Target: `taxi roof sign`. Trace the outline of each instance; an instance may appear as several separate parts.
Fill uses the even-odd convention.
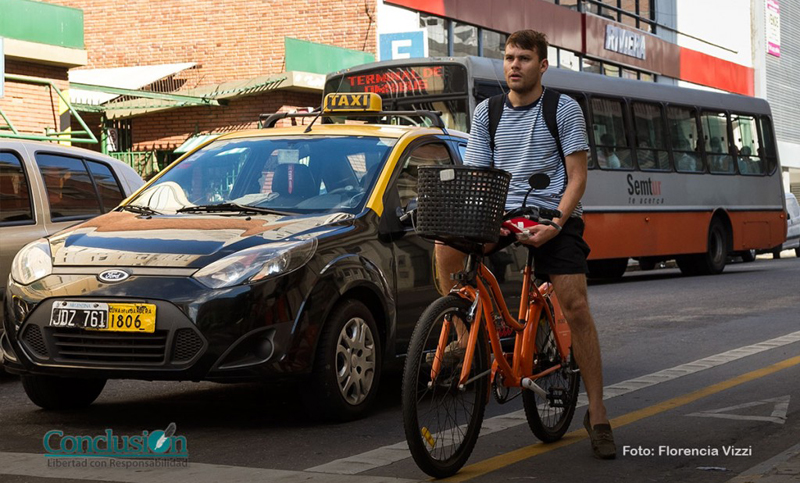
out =
[[[334,94],[332,93],[325,96],[323,107],[324,112],[378,112],[382,111],[382,99],[377,93]]]

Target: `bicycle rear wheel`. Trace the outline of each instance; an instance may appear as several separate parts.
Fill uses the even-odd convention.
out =
[[[450,295],[439,299],[429,306],[422,315],[416,326],[412,336],[404,370],[402,388],[402,406],[405,434],[412,455],[419,468],[429,475],[439,478],[453,475],[464,465],[471,453],[478,438],[488,396],[489,374],[488,351],[483,330],[479,332],[468,383],[461,389],[458,384],[466,352],[459,346],[466,344],[466,334],[462,338],[463,344],[459,344],[455,323],[459,320],[466,324],[469,302],[455,295]],[[442,332],[443,323],[446,319],[451,321],[449,333],[444,343],[446,348],[438,375],[432,381],[432,368]]]
[[[537,438],[544,442],[553,442],[561,439],[568,429],[575,412],[580,383],[575,361],[571,351],[569,367],[564,367],[546,376],[533,381],[548,393],[548,397],[544,398],[530,390],[523,390],[523,404],[529,427]],[[536,336],[536,352],[533,372],[538,373],[562,363],[553,332],[545,313],[542,312]]]

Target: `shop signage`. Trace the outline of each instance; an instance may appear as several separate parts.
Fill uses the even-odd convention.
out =
[[[0,98],[2,98],[4,94],[4,52],[3,39],[4,38],[0,37]]]
[[[604,49],[643,60],[646,60],[646,44],[645,35],[639,34],[616,26],[608,23],[606,27]]]
[[[767,49],[769,54],[780,58],[780,17],[779,4],[778,0],[766,0],[766,21]]]
[[[427,57],[427,31],[423,29],[413,31],[394,33],[379,34],[379,61],[390,60]]]

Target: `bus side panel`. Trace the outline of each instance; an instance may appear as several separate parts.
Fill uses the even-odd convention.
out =
[[[786,238],[786,224],[785,213],[778,211],[742,211],[742,212],[728,212],[733,229],[733,251],[756,249],[770,249],[782,244]]]
[[[671,255],[706,252],[707,248],[708,230],[712,212],[656,212],[600,213],[584,212],[586,228],[584,237],[591,249],[589,260],[614,258]]]

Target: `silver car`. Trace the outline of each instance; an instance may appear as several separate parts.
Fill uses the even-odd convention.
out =
[[[0,140],[0,302],[4,299],[10,268],[14,255],[27,243],[52,234],[77,223],[109,211],[145,183],[131,167],[111,157],[81,148],[34,141]],[[3,314],[0,310],[0,341],[3,333]]]

